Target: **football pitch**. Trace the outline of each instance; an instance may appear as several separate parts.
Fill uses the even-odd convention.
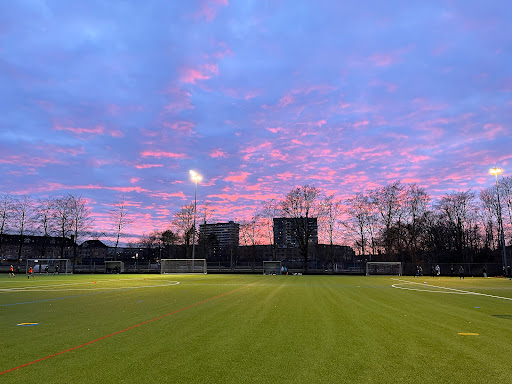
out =
[[[501,278],[468,278],[461,280],[457,277],[327,276],[210,275],[42,275],[28,280],[26,276],[0,277],[0,316],[1,338],[0,382],[5,383],[378,383],[509,383],[512,373],[512,281]]]

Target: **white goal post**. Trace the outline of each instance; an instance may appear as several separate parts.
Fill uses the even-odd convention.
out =
[[[200,273],[207,274],[207,266],[206,259],[161,259],[161,274],[172,273]]]
[[[395,275],[402,276],[402,262],[366,262],[366,276],[373,275]]]
[[[281,261],[263,261],[263,274],[266,275],[277,275],[281,274]]]
[[[45,259],[42,258],[38,259],[26,259],[26,269],[25,273],[28,273],[29,267],[33,267],[33,273],[38,273],[61,274],[71,274],[72,272],[71,264],[70,259]]]

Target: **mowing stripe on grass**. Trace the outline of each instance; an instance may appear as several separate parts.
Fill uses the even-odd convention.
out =
[[[125,332],[141,326],[155,321],[175,314],[200,305],[226,296],[237,292],[245,288],[250,287],[257,283],[253,283],[251,284],[245,285],[239,288],[214,297],[198,302],[174,311],[157,317],[132,326],[115,332],[110,334],[74,347],[53,354],[30,362],[21,365],[4,371],[0,373],[2,375],[37,363],[78,349],[100,341]]]

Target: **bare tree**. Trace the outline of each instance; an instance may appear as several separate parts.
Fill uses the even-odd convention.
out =
[[[32,219],[32,213],[31,211],[33,208],[32,202],[30,197],[25,195],[20,197],[15,200],[14,205],[14,210],[13,223],[19,237],[19,244],[17,261],[19,265],[22,254],[22,250],[24,242],[24,236],[28,225],[29,229]]]
[[[64,258],[64,252],[66,241],[66,239],[72,231],[73,225],[73,213],[72,215],[73,203],[74,197],[70,195],[64,197],[56,199],[54,203],[53,218],[56,227],[56,231],[61,239],[60,258]]]
[[[267,238],[272,250],[272,254],[274,261],[276,257],[275,248],[274,236],[273,229],[273,219],[279,216],[280,210],[278,201],[274,199],[270,199],[262,202],[262,207],[257,216],[262,222],[262,225],[264,229],[264,237]]]
[[[114,250],[114,260],[117,260],[117,250],[119,243],[120,238],[123,230],[133,222],[128,216],[126,206],[126,202],[124,197],[120,197],[118,201],[113,204],[113,208],[109,211],[109,215],[111,219],[113,228],[115,232],[116,236],[116,240]]]
[[[324,198],[320,203],[321,207],[322,223],[325,228],[328,235],[329,242],[331,253],[331,264],[334,272],[335,264],[334,241],[335,234],[338,230],[340,221],[339,220],[340,215],[343,213],[343,207],[342,202],[333,195],[329,195]]]
[[[73,243],[73,272],[74,272],[77,259],[77,245],[79,238],[83,236],[92,227],[93,220],[90,214],[90,211],[87,205],[87,201],[82,197],[80,196],[76,198],[72,196],[70,200],[71,206],[71,216]]]
[[[4,257],[3,256],[3,236],[8,232],[10,220],[12,216],[13,210],[13,197],[9,194],[5,194],[0,197],[0,256]]]
[[[509,227],[508,235],[509,239],[509,243],[512,242],[512,176],[507,176],[509,177],[504,177],[500,180],[499,185],[500,194],[502,198],[502,201],[506,204],[508,213],[510,226]]]
[[[367,246],[371,248],[372,254],[375,254],[374,224],[376,221],[376,216],[375,205],[368,194],[359,193],[346,201],[346,213],[348,214],[349,218],[345,225],[356,237],[355,244],[360,250],[360,255],[365,255]]]
[[[403,204],[404,208],[404,227],[405,231],[404,235],[408,250],[414,262],[417,262],[416,257],[419,247],[418,242],[423,230],[422,225],[424,222],[426,213],[428,209],[430,198],[424,188],[420,187],[415,184],[411,184],[406,187],[405,191]]]
[[[191,257],[190,256],[190,245],[193,232],[196,228],[193,228],[194,204],[190,204],[182,207],[179,211],[175,213],[173,224],[177,227],[179,236],[181,236],[186,247],[187,258]]]
[[[475,220],[475,214],[477,209],[475,205],[475,193],[471,190],[453,193],[442,196],[440,201],[438,207],[447,223],[452,235],[455,250],[461,257],[463,261],[471,260],[472,255],[469,254],[470,248],[472,227]]]
[[[402,224],[403,206],[402,204],[404,188],[398,180],[382,188],[372,191],[371,194],[380,214],[382,226],[381,236],[386,254],[390,257],[394,247],[399,251],[401,250],[401,240],[400,233]]]
[[[499,235],[499,230],[498,219],[499,209],[497,203],[496,194],[496,190],[492,186],[481,191],[479,196],[482,203],[482,207],[481,214],[483,223],[485,230],[485,239],[484,246],[491,249],[496,249],[500,246]],[[494,229],[495,225],[498,227],[496,232],[497,236],[495,237]]]
[[[35,216],[34,218],[37,231],[42,234],[43,238],[41,249],[41,256],[43,259],[46,255],[47,240],[50,235],[52,231],[52,220],[54,205],[55,202],[53,198],[42,198],[44,199],[39,199],[35,207]]]
[[[309,249],[309,245],[313,230],[310,224],[310,218],[318,217],[319,209],[318,199],[320,194],[320,190],[313,186],[305,185],[306,186],[295,188],[286,195],[285,199],[281,204],[281,209],[285,216],[292,219],[294,224],[297,241],[301,253],[304,258],[305,268],[305,272],[308,273]]]

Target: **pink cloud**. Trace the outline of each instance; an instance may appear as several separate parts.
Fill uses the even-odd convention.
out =
[[[185,121],[179,121],[172,123],[164,122],[163,124],[164,126],[180,132],[186,134],[190,134],[194,133],[193,127],[194,129],[195,125],[195,124],[191,122]]]
[[[104,126],[98,125],[93,128],[84,128],[76,127],[78,128],[70,127],[66,127],[58,125],[54,126],[54,130],[59,131],[66,131],[71,132],[77,135],[90,134],[96,134],[100,135],[104,134],[105,130]]]
[[[362,126],[367,126],[369,125],[369,121],[365,120],[364,121],[360,121],[356,123],[353,124],[353,127],[355,128],[364,127]]]
[[[191,68],[182,68],[180,72],[181,72],[181,81],[185,83],[196,84],[196,81],[209,79],[213,76],[218,74],[218,68],[216,64],[203,64],[199,69]]]
[[[228,6],[228,0],[203,0],[201,4],[200,10],[196,13],[195,18],[204,18],[207,22],[211,22],[216,17],[217,13],[222,6]]]
[[[223,157],[227,157],[227,155],[222,151],[218,149],[209,153],[209,156],[213,158]]]
[[[166,158],[171,158],[182,159],[187,158],[187,155],[182,153],[176,153],[161,151],[144,151],[139,154],[143,157],[147,157]]]
[[[281,107],[285,107],[290,104],[294,102],[294,98],[289,94],[283,96],[280,100],[278,105]]]
[[[229,176],[224,179],[224,181],[229,181],[237,183],[245,181],[246,179],[250,174],[251,173],[245,172],[241,172],[237,174],[232,172],[231,172]]]
[[[138,169],[147,169],[157,167],[161,167],[164,165],[160,164],[141,164],[134,166]]]

